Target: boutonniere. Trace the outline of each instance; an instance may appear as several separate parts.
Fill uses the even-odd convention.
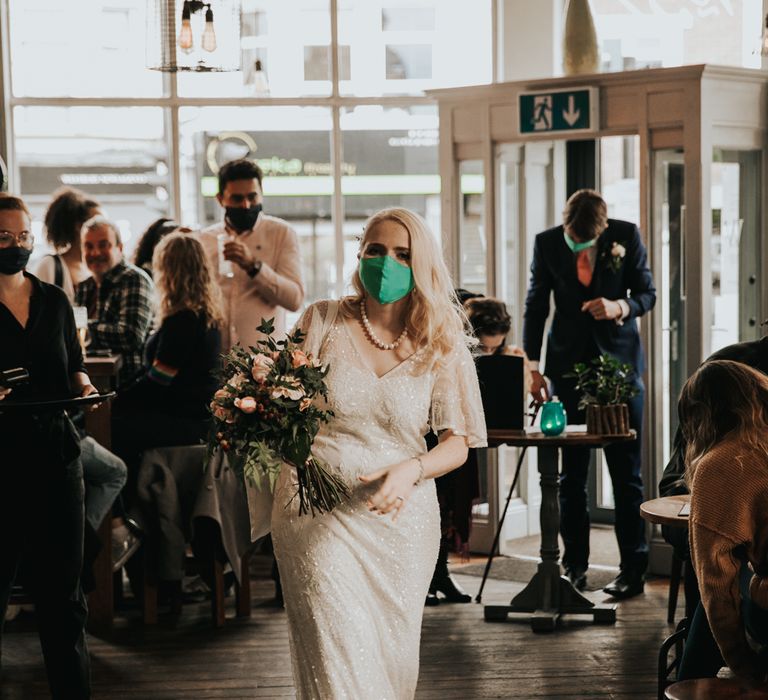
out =
[[[616,274],[620,270],[626,255],[626,250],[623,245],[616,241],[612,241],[610,250],[603,254],[606,259],[606,267]]]

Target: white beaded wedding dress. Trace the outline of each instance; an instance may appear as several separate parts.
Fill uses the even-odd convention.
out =
[[[272,534],[284,592],[297,697],[303,700],[406,700],[414,697],[418,677],[420,633],[424,603],[436,560],[440,535],[439,511],[433,479],[425,481],[413,491],[398,520],[369,512],[365,502],[376,486],[363,486],[356,477],[426,452],[423,436],[431,429],[467,436],[470,447],[485,446],[485,425],[474,364],[469,352],[461,347],[440,368],[425,371],[423,356],[418,352],[379,378],[364,364],[346,325],[353,322],[336,313],[337,302],[320,302],[308,308],[298,324],[307,334],[304,346],[330,367],[327,379],[329,407],[335,415],[316,437],[312,452],[340,473],[353,491],[350,499],[328,514],[316,517],[298,515],[294,469],[284,468],[276,487],[272,512]]]

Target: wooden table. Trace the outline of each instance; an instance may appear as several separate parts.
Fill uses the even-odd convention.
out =
[[[88,595],[89,619],[89,629],[103,629],[112,625],[114,613],[114,595],[111,541],[111,510],[105,517],[98,531],[102,546],[94,564],[93,570],[96,588]],[[93,385],[102,393],[112,391],[116,386],[118,373],[122,364],[122,358],[119,354],[106,357],[85,357],[85,367]],[[85,429],[97,442],[107,449],[111,449],[111,402],[105,401],[94,410],[85,413]]]
[[[576,590],[567,578],[562,576],[559,561],[559,470],[558,449],[564,447],[600,447],[612,443],[633,440],[637,437],[633,431],[628,436],[607,436],[582,433],[566,433],[552,437],[539,433],[528,433],[517,430],[491,430],[487,431],[489,446],[506,445],[520,447],[530,446],[538,448],[538,465],[542,495],[540,511],[541,537],[540,562],[536,573],[523,590],[506,606],[490,605],[484,606],[484,616],[487,621],[506,620],[509,613],[532,613],[529,619],[533,632],[549,632],[555,629],[558,618],[563,614],[582,614],[591,615],[594,622],[612,624],[616,621],[616,605],[596,605]]]
[[[691,498],[690,494],[682,494],[657,498],[642,503],[640,507],[641,516],[647,521],[656,524],[677,527],[687,527],[689,522],[689,517],[686,515],[680,515],[680,511],[686,503],[690,505]]]

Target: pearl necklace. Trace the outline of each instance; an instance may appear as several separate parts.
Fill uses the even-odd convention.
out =
[[[361,318],[367,336],[371,343],[380,349],[385,350],[395,350],[407,336],[407,329],[405,329],[395,341],[391,343],[386,343],[379,339],[374,332],[367,316],[365,302],[363,299],[360,304]]]

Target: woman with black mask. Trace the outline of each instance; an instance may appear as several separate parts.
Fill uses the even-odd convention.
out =
[[[63,399],[97,393],[86,374],[71,307],[63,290],[42,282],[25,271],[34,243],[28,209],[20,198],[5,194],[0,195],[0,338],[0,370],[25,368],[30,376],[26,385],[0,388],[0,607],[4,621],[11,588],[17,573],[35,601],[38,628],[52,697],[72,700],[90,697],[89,662],[84,633],[86,607],[80,584],[83,541],[83,483],[78,436],[63,410],[34,411],[9,408],[12,402]],[[51,548],[51,539],[55,532],[56,546]],[[2,400],[9,401],[4,412]]]

